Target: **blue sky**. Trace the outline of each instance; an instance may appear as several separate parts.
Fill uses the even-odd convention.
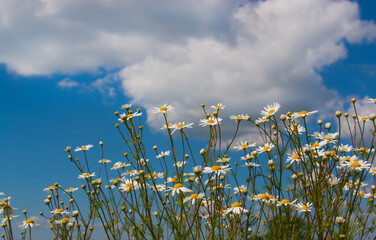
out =
[[[162,1],[157,4],[146,1],[129,1],[122,3],[115,1],[67,1],[40,1],[30,2],[5,0],[0,14],[0,141],[2,174],[0,191],[12,197],[12,205],[20,210],[28,209],[32,216],[47,210],[42,203],[46,195],[42,190],[57,181],[65,187],[79,186],[78,173],[68,161],[64,148],[68,145],[74,147],[93,143],[95,147],[89,155],[94,164],[101,156],[95,149],[100,139],[105,143],[107,159],[121,160],[124,149],[114,125],[118,121],[112,112],[120,110],[121,105],[130,102],[142,108],[150,147],[160,140],[161,120],[151,113],[152,107],[167,103],[176,106],[176,111],[171,115],[172,121],[196,122],[191,134],[199,138],[198,121],[201,116],[199,104],[204,102],[210,105],[222,102],[229,107],[226,114],[247,113],[257,118],[264,105],[277,101],[284,105],[282,110],[319,109],[323,119],[336,110],[347,110],[346,102],[351,97],[375,97],[376,81],[376,5],[374,1],[287,0],[273,1],[230,1],[226,0],[204,1],[199,5],[196,1]],[[376,111],[366,104],[359,107],[366,114]],[[254,133],[248,131],[242,138],[252,138]]]

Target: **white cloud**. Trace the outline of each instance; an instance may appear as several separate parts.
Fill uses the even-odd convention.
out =
[[[324,116],[332,109],[342,109],[342,100],[336,91],[326,88],[316,70],[346,57],[346,42],[354,44],[374,40],[376,36],[376,26],[372,22],[360,21],[358,4],[352,1],[316,0],[273,0],[263,1],[193,0],[163,1],[131,0],[125,1],[105,0],[60,1],[44,0],[37,1],[3,0],[0,12],[0,61],[19,74],[30,75],[34,74],[47,75],[55,72],[72,74],[84,71],[97,72],[99,68],[112,69],[121,69],[118,73],[125,94],[151,113],[152,107],[165,103],[172,104],[177,108],[171,121],[196,121],[201,117],[199,105],[204,102],[209,105],[221,102],[228,106],[227,113],[249,113],[255,118],[265,104],[277,101],[283,105],[282,111],[307,110],[319,109]],[[115,93],[113,76],[117,74],[112,72],[110,80],[106,76],[90,86],[111,95]],[[149,114],[148,123],[159,128],[161,124],[155,115]]]
[[[69,78],[64,78],[64,79],[58,82],[57,85],[62,88],[69,88],[78,87],[80,84],[76,81],[73,80]]]

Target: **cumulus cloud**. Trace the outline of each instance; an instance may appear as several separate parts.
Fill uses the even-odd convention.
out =
[[[318,72],[321,68],[346,57],[346,43],[355,44],[374,41],[376,34],[375,23],[360,20],[358,4],[352,1],[314,0],[284,0],[250,1],[207,0],[203,1],[185,0],[175,1],[163,0],[158,2],[143,0],[116,1],[112,0],[55,1],[47,0],[34,1],[4,0],[0,12],[0,60],[10,69],[22,75],[46,75],[57,72],[72,74],[84,71],[96,71],[100,68],[113,70],[110,78],[98,79],[92,86],[113,95],[116,90],[110,85],[120,81],[124,92],[133,102],[145,107],[148,113],[148,123],[158,129],[161,124],[156,115],[151,114],[153,107],[166,103],[175,105],[176,110],[171,116],[171,121],[197,121],[202,116],[199,107],[201,103],[214,104],[221,102],[228,106],[227,115],[235,113],[247,113],[256,118],[264,105],[278,100],[283,106],[282,111],[319,110],[324,117],[328,112],[342,108],[342,100],[336,91],[326,88]]]

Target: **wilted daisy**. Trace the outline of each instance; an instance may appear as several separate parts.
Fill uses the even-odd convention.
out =
[[[220,118],[216,118],[212,116],[206,119],[202,119],[201,118],[200,123],[199,125],[203,127],[210,125],[208,126],[214,126],[220,124],[220,122],[223,120]]]
[[[77,152],[78,151],[84,151],[88,150],[94,146],[90,144],[86,145],[81,146],[83,147],[78,147],[74,150]]]
[[[167,105],[165,104],[160,107],[154,107],[153,113],[157,113],[161,112],[162,113],[166,113],[167,111],[171,111],[175,108],[170,105]]]
[[[95,176],[95,172],[91,174],[89,173],[83,173],[77,177],[80,179],[87,179],[87,178]]]
[[[293,124],[291,125],[290,126],[286,128],[287,132],[292,135],[293,134],[299,134],[299,135],[303,133],[303,131],[304,133],[306,129],[303,126],[299,125],[295,127]]]
[[[187,123],[187,124],[184,122],[179,122],[178,124],[174,124],[172,128],[173,128],[175,129],[171,132],[173,133],[177,130],[182,130],[184,128],[192,128],[193,123]]]
[[[299,212],[310,212],[311,210],[311,208],[310,208],[313,203],[304,203],[302,202],[295,205],[295,206]]]
[[[170,151],[167,151],[163,152],[163,151],[158,155],[155,157],[159,159],[160,158],[164,158],[164,157],[169,155],[170,153]]]
[[[248,210],[244,208],[242,208],[242,204],[238,202],[234,202],[231,206],[231,207],[224,210],[223,214],[226,215],[230,213],[234,214],[238,214],[239,215],[243,213],[244,211],[244,213],[248,212]]]
[[[20,224],[20,228],[24,229],[36,227],[39,227],[39,224],[36,224],[33,219],[29,218],[30,219],[25,220],[21,226]]]
[[[183,201],[184,203],[188,201],[191,201],[191,204],[194,205],[196,201],[200,200],[198,199],[202,199],[206,196],[205,195],[204,193],[200,193],[198,194],[194,193],[189,196],[183,199]]]
[[[6,223],[8,222],[14,218],[18,217],[20,215],[8,215],[6,216],[2,219],[0,221],[0,225],[8,224]]]
[[[242,114],[240,115],[231,115],[228,117],[232,120],[236,120],[234,121],[236,122],[244,120],[248,120],[249,119],[249,115],[245,114],[246,115]]]
[[[173,187],[169,187],[167,191],[171,191],[171,195],[174,196],[176,192],[177,193],[182,193],[191,192],[193,191],[183,186],[183,184],[179,183],[175,183]]]
[[[263,146],[261,146],[257,148],[258,153],[266,152],[270,152],[273,147],[274,149],[275,145],[271,143],[267,143]]]
[[[367,103],[372,103],[376,104],[376,98],[369,98],[367,101]]]
[[[2,205],[2,206],[0,210],[0,214],[2,214],[4,216],[12,215],[16,209],[17,208],[12,208],[9,204],[6,204]]]
[[[270,104],[263,108],[265,109],[261,111],[261,115],[265,117],[266,116],[271,116],[275,114],[279,109],[282,106],[279,103],[275,102],[271,104]]]
[[[223,166],[215,165],[211,167],[204,167],[203,173],[214,173],[218,174],[222,173],[222,174],[226,175],[228,171],[232,170],[231,169],[228,165]]]
[[[227,106],[225,106],[221,103],[216,104],[218,105],[212,105],[211,108],[215,110],[223,109]]]
[[[242,140],[241,142],[236,145],[238,146],[234,146],[233,149],[239,150],[243,150],[246,149],[250,147],[254,147],[256,145],[255,143],[249,144],[248,145],[248,141],[243,142]]]

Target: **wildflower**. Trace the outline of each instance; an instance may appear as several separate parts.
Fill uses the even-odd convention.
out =
[[[243,120],[247,120],[249,117],[249,115],[245,114],[247,115],[242,114],[240,115],[231,115],[228,117],[232,120],[236,120],[234,121],[236,122],[240,121],[239,122]]]
[[[363,122],[369,121],[369,118],[366,116],[358,116],[359,121],[365,121]]]
[[[197,182],[198,182],[198,178],[194,176],[191,176],[184,181],[192,182],[194,181]]]
[[[181,162],[176,162],[176,164],[174,164],[174,166],[181,167],[185,166],[183,165],[187,163],[187,161],[183,161]]]
[[[170,129],[174,127],[174,125],[169,123],[170,124],[165,125],[164,123],[163,127],[159,128],[162,129]]]
[[[346,168],[350,171],[354,170],[355,171],[362,171],[362,170],[370,168],[371,164],[366,163],[365,161],[359,160],[353,159],[355,160],[351,160],[348,162],[344,162],[340,163],[340,167],[342,167]]]
[[[129,112],[127,113],[129,114],[125,113],[120,114],[120,118],[118,120],[122,122],[124,122],[128,120],[134,118],[132,117],[137,117],[142,115],[142,113],[141,112],[131,113],[133,112]]]
[[[345,222],[346,221],[345,218],[341,217],[343,216],[340,216],[336,217],[335,221],[337,224],[341,224]]]
[[[146,159],[142,158],[138,160],[141,164],[143,164],[150,161],[148,160],[150,159]]]
[[[123,109],[127,110],[131,108],[132,104],[123,104],[122,107]]]
[[[70,223],[74,223],[77,221],[73,218],[69,219],[70,218],[65,217],[67,218],[63,218],[59,220],[54,220],[54,223],[58,225],[62,224],[65,225]]]
[[[277,201],[277,198],[271,195],[270,195],[266,192],[267,193],[258,194],[255,196],[253,196],[251,200],[257,200],[263,202],[267,204],[273,203]]]
[[[328,179],[328,184],[332,186],[335,186],[339,184],[340,180],[339,178],[333,175]]]
[[[165,191],[166,187],[164,184],[157,184],[155,187],[151,186],[150,187],[151,190],[156,191]]]
[[[129,175],[131,177],[139,174],[139,172],[137,170],[133,169],[134,170],[130,170],[128,171],[123,173],[122,175],[125,176]]]
[[[239,193],[240,192],[245,194],[248,193],[248,188],[244,185],[239,186],[241,187],[235,187],[234,190],[235,193]]]
[[[361,191],[359,191],[357,195],[359,197],[365,198],[369,198],[373,196],[372,195],[371,193],[365,193]]]
[[[288,153],[288,157],[286,163],[301,162],[299,161],[304,160],[303,157],[303,155],[297,152],[292,152],[294,153],[289,154],[291,153]]]
[[[227,106],[225,106],[221,103],[216,104],[218,105],[212,105],[211,108],[215,110],[223,109]]]
[[[347,143],[346,145],[342,144],[338,147],[338,151],[342,153],[347,152],[349,152],[353,149],[351,145],[350,147]]]
[[[193,169],[193,172],[197,175],[201,174],[202,172],[202,166],[201,165],[197,165],[199,166],[195,166]]]
[[[272,148],[276,147],[273,145],[275,144],[270,143],[266,143],[263,147],[261,146],[257,148],[257,150],[259,154],[263,152],[270,152]]]
[[[172,127],[175,129],[171,132],[173,133],[177,130],[182,130],[184,128],[192,128],[193,123],[187,123],[187,124],[184,122],[179,122],[178,124],[174,124]]]
[[[238,150],[242,150],[246,149],[250,147],[252,147],[256,145],[255,143],[251,144],[247,144],[249,143],[246,141],[245,142],[241,141],[239,145],[239,142],[238,145],[232,148]]]
[[[78,188],[71,188],[73,187],[67,189],[64,191],[71,193],[78,190]]]
[[[6,222],[8,222],[14,218],[18,217],[20,215],[9,215],[5,216],[2,220],[1,218],[0,224],[2,227],[8,223]]]
[[[303,118],[307,116],[309,116],[313,114],[318,112],[318,110],[314,110],[316,111],[307,112],[309,111],[302,111],[298,113],[299,112],[295,112],[292,116],[293,119],[299,118],[297,117]]]
[[[119,189],[120,190],[124,192],[129,192],[131,190],[135,190],[139,188],[139,184],[135,181],[127,179],[126,179],[123,181],[125,182],[120,184]]]
[[[287,199],[282,199],[281,201],[277,201],[277,207],[284,206],[293,206],[297,200],[296,198],[295,200],[291,202]]]
[[[33,219],[29,218],[31,219],[24,220],[22,225],[20,225],[20,228],[24,229],[36,227],[39,227],[39,224],[36,224]]]
[[[49,212],[54,216],[56,215],[60,215],[64,214],[68,215],[71,213],[63,209],[56,209],[52,211]]]
[[[91,174],[89,173],[83,173],[77,177],[80,179],[85,179],[95,176],[95,172]]]
[[[257,164],[255,163],[250,162],[248,163],[244,163],[246,164],[242,166],[253,167],[259,167],[260,165],[261,164]]]
[[[57,186],[53,185],[50,186],[46,188],[45,187],[43,191],[52,191],[56,189],[58,189],[59,186],[56,187]]]
[[[164,177],[164,173],[163,172],[161,173],[156,173],[154,170],[153,175],[152,173],[150,177],[155,179],[156,178],[163,178]]]
[[[256,123],[258,123],[265,122],[269,120],[267,117],[260,117],[262,118],[258,118],[256,121]]]
[[[246,160],[250,161],[255,157],[252,155],[246,154],[246,156],[245,157],[241,157],[241,160]]]
[[[244,208],[240,207],[242,206],[241,203],[237,202],[234,202],[231,206],[231,207],[224,210],[223,214],[226,215],[229,213],[237,214],[239,215],[243,213],[244,211],[244,213],[248,212],[248,210]]]
[[[172,183],[177,182],[177,178],[176,177],[170,178],[172,177],[168,177],[167,180],[168,184],[170,182],[174,182]]]
[[[183,186],[184,185],[180,183],[176,183],[173,187],[168,187],[170,188],[166,191],[171,191],[172,196],[176,195],[174,194],[176,193],[180,193],[191,192],[193,191]]]
[[[5,216],[12,215],[16,209],[17,208],[12,208],[9,204],[6,204],[2,205],[2,206],[0,210],[0,214],[4,215]]]
[[[309,212],[311,211],[310,206],[311,208],[312,203],[308,203],[306,204],[301,202],[301,203],[296,204],[295,206],[299,212]]]
[[[282,106],[279,103],[275,102],[272,104],[270,104],[265,107],[263,111],[261,111],[261,115],[265,117],[266,116],[271,116],[275,114],[279,109]]]
[[[299,135],[303,133],[303,131],[304,133],[306,129],[303,126],[299,125],[295,127],[293,124],[288,127],[286,129],[287,132],[292,135],[293,134],[299,134]]]
[[[229,170],[230,170],[232,169],[228,167],[230,166],[228,165],[223,166],[215,165],[211,167],[204,167],[203,173],[214,173],[218,174],[222,173],[222,174],[226,175]]]
[[[167,105],[165,104],[163,105],[162,106],[158,108],[159,107],[154,107],[153,113],[157,113],[161,112],[162,113],[166,113],[167,111],[171,111],[175,108],[170,105]]]
[[[86,151],[93,147],[93,145],[89,144],[87,145],[83,145],[82,147],[78,147],[74,150],[77,152],[78,151]]]
[[[121,168],[124,168],[130,166],[130,164],[126,164],[122,162],[118,161],[118,163],[117,161],[111,169],[112,170],[117,170]]]
[[[198,125],[201,125],[203,127],[210,125],[208,126],[214,126],[220,124],[220,122],[223,120],[220,118],[216,118],[212,116],[206,119],[202,119],[200,120],[200,124]]]
[[[365,147],[361,147],[357,149],[354,149],[354,151],[359,151],[363,153],[369,153],[374,151],[374,149],[369,149]]]
[[[169,155],[170,153],[170,151],[167,151],[163,152],[163,151],[158,155],[155,157],[159,159],[160,158],[164,158],[164,157]]]
[[[102,160],[97,161],[102,164],[105,163],[111,163],[111,160],[105,159],[100,159]]]
[[[375,103],[376,105],[376,98],[369,98],[367,101],[367,103]]]
[[[333,143],[337,141],[337,137],[339,133],[338,132],[334,133],[329,133],[325,135],[324,133],[315,132],[314,135],[315,138],[318,139],[323,140],[321,144],[325,145],[329,143]]]
[[[200,193],[198,194],[194,193],[189,196],[183,199],[183,201],[184,203],[188,201],[191,201],[191,204],[194,205],[196,201],[200,200],[198,199],[203,199],[205,195],[204,193]]]
[[[224,164],[227,164],[231,158],[225,157],[221,158],[218,158],[217,162]]]

